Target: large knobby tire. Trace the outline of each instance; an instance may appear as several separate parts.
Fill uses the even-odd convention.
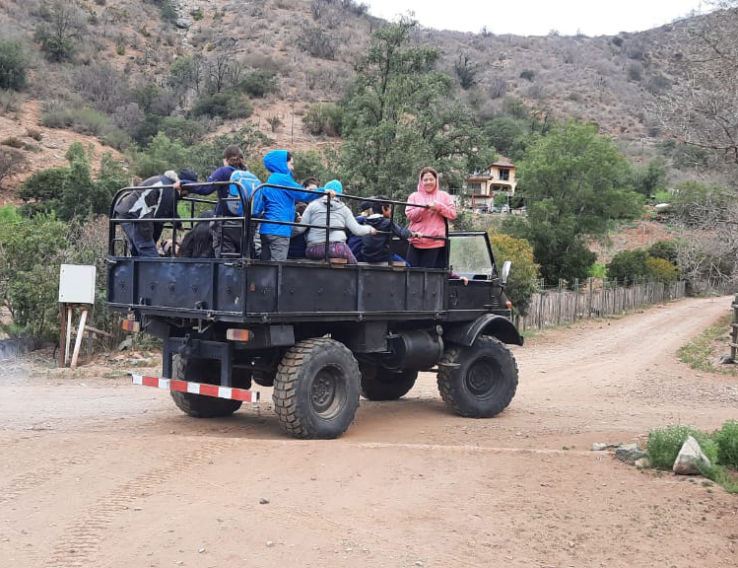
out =
[[[485,418],[494,416],[506,408],[514,397],[518,382],[518,369],[514,358],[508,347],[495,338],[483,335],[478,337],[471,347],[453,346],[447,349],[439,365],[437,380],[439,391],[444,402],[457,414],[467,417]]]
[[[187,415],[198,418],[208,418],[229,416],[241,407],[242,402],[237,400],[224,399],[176,391],[169,391],[177,407]],[[174,378],[181,380],[192,380],[205,383],[217,383],[219,379],[219,371],[218,366],[202,359],[185,359],[178,355],[174,355],[172,367]]]
[[[361,373],[361,394],[367,399],[373,401],[382,401],[397,400],[409,392],[415,384],[418,374],[418,370],[405,370],[395,371],[376,365],[365,363],[359,365]]]
[[[281,361],[274,381],[273,402],[281,426],[287,433],[299,438],[333,439],[342,434],[352,422],[359,403],[360,375],[358,365],[350,350],[339,342],[328,338],[315,338],[301,341],[288,350]]]

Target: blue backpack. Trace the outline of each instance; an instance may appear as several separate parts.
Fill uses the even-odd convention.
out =
[[[238,182],[229,184],[229,198],[238,198],[226,202],[228,212],[235,216],[243,216],[243,209],[242,200],[245,201],[252,196],[254,190],[261,182],[256,176],[247,170],[241,170],[235,169],[230,176],[230,182]],[[244,189],[246,193],[239,198]]]

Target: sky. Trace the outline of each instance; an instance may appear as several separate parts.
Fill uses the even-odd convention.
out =
[[[637,32],[657,27],[694,12],[705,12],[709,6],[706,0],[511,0],[505,2],[490,0],[356,0],[369,6],[369,14],[392,21],[400,15],[412,11],[416,20],[424,27],[479,33],[484,25],[489,32],[497,35],[508,34],[527,36],[546,35],[554,29],[561,35],[574,35],[581,33],[588,36],[615,35],[620,32]]]

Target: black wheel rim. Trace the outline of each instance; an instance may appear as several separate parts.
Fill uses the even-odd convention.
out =
[[[477,398],[485,399],[493,397],[498,385],[499,368],[494,359],[486,358],[481,358],[474,361],[468,368],[465,378],[465,385],[468,391]]]
[[[323,367],[316,375],[312,383],[310,397],[313,410],[320,416],[326,419],[334,417],[344,405],[346,397],[346,384],[341,370],[335,367]]]

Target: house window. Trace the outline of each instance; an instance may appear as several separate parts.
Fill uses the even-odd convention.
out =
[[[502,168],[499,170],[500,174],[500,175],[499,179],[503,181],[509,181],[509,178],[510,170],[506,168]]]

